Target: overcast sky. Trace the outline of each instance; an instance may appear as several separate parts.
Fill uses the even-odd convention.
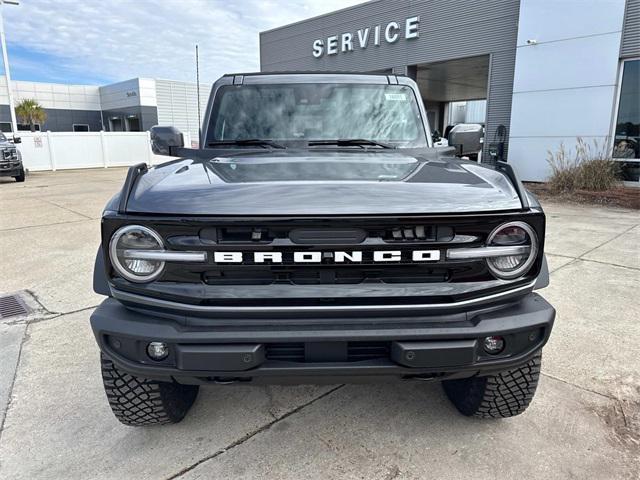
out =
[[[359,3],[364,0],[103,0],[21,0],[20,6],[4,5],[3,10],[12,79],[66,83],[104,84],[136,77],[161,78],[194,81],[194,44],[200,44],[201,82],[212,82],[224,73],[259,70],[259,32]]]

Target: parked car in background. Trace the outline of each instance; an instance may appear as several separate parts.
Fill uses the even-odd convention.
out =
[[[25,178],[25,171],[20,152],[15,145],[15,143],[20,143],[20,138],[14,137],[12,140],[8,139],[4,133],[0,132],[0,177],[4,177],[6,176],[13,177],[18,182],[24,182]]]

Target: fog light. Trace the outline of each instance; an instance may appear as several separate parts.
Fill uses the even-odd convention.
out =
[[[165,359],[169,354],[169,349],[166,343],[162,342],[152,342],[148,344],[147,351],[148,355],[152,360],[159,361]]]
[[[498,354],[504,350],[505,342],[502,336],[490,336],[484,338],[483,345],[484,349],[487,353],[492,354]]]

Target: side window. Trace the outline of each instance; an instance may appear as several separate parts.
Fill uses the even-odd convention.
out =
[[[86,132],[90,131],[89,126],[88,124],[73,124],[73,131],[76,132]]]
[[[31,125],[29,124],[24,124],[18,123],[17,126],[18,131],[30,131],[31,129]],[[41,127],[39,123],[35,123],[37,124],[34,124],[34,130],[37,131],[41,131]]]

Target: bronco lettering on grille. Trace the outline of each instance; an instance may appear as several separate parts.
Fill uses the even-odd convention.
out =
[[[262,263],[291,263],[295,264],[314,263],[356,263],[371,262],[375,263],[394,262],[432,262],[440,260],[440,250],[382,250],[369,252],[357,251],[304,251],[284,252],[272,251],[248,253],[244,252],[214,252],[214,263],[241,263],[245,262]]]

